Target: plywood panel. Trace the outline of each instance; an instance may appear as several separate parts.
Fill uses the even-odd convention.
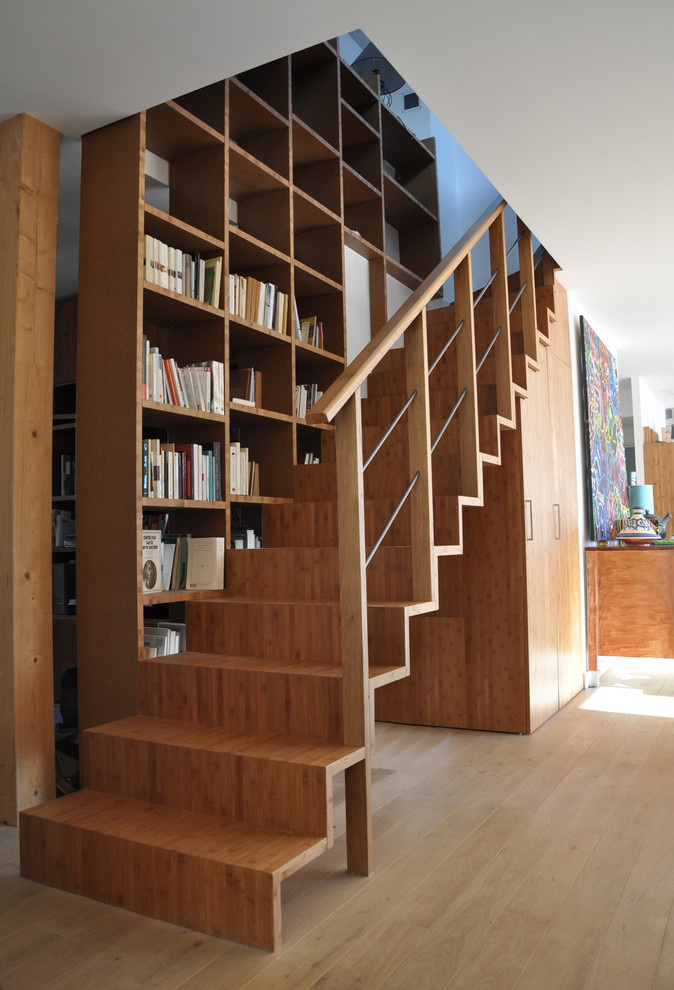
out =
[[[588,578],[596,604],[588,619],[596,631],[596,651],[599,655],[674,658],[674,621],[672,617],[671,596],[674,583],[674,552],[664,549],[606,548],[586,550],[588,558]],[[592,599],[588,591],[588,609]]]

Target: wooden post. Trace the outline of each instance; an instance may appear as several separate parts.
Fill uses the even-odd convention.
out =
[[[410,494],[411,510],[411,543],[413,550],[413,592],[415,601],[437,601],[437,569],[435,565],[433,515],[430,419],[427,348],[426,313],[425,308],[407,330],[405,337],[405,360],[407,395],[416,389],[417,396],[407,412],[408,430],[408,445],[410,480],[419,471],[419,478]]]
[[[458,395],[466,387],[467,393],[458,410],[461,452],[461,490],[466,496],[482,497],[483,483],[482,468],[479,455],[478,415],[475,350],[475,336],[472,279],[472,263],[470,253],[457,267],[454,277],[455,299],[455,316],[457,326],[463,319],[464,323],[455,343],[457,350],[457,377]]]
[[[492,285],[492,296],[494,331],[500,326],[501,331],[493,349],[496,373],[496,392],[497,414],[509,423],[514,424],[515,415],[513,389],[509,320],[509,303],[504,218],[503,213],[494,219],[489,231],[490,256],[492,272],[499,269]]]
[[[0,449],[3,453],[0,474],[0,725],[0,821],[17,824],[19,811],[54,797],[54,759],[51,568],[51,502],[52,396],[58,179],[60,137],[57,131],[24,114],[0,124],[0,383]]]
[[[341,623],[343,740],[346,745],[365,746],[365,760],[345,770],[345,786],[348,870],[366,875],[372,870],[372,828],[370,762],[372,717],[368,663],[365,545],[361,407],[359,394],[350,397],[335,418],[338,510]]]
[[[526,355],[536,360],[538,343],[536,309],[534,264],[531,231],[518,219],[518,231],[521,235],[519,247],[520,284],[526,283],[526,287],[523,291],[520,301],[524,349]]]

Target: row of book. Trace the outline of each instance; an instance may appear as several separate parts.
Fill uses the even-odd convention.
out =
[[[230,445],[230,494],[237,495],[260,495],[259,470],[259,464],[249,457],[249,449],[238,441],[232,441]]]
[[[142,532],[142,578],[143,594],[150,594],[182,590],[217,590],[224,588],[224,537],[200,537],[194,538],[187,534],[170,535],[151,528]]]
[[[75,496],[75,456],[71,453],[54,453],[53,458],[52,487],[52,496],[55,497]]]
[[[145,239],[144,266],[144,277],[149,283],[163,287],[184,296],[218,307],[220,298],[220,288],[222,276],[222,255],[211,258],[202,258],[199,252],[191,254],[166,244],[159,239],[146,234]]]
[[[224,414],[224,363],[214,360],[194,363],[180,367],[173,358],[164,358],[158,348],[150,345],[148,336],[143,334],[142,361],[142,397],[150,400],[211,413]]]
[[[163,621],[159,621],[155,624],[148,625],[143,628],[144,648],[144,658],[148,659],[175,654],[186,651],[186,624]]]
[[[308,384],[297,384],[295,392],[295,413],[297,417],[302,418],[306,417],[307,411],[322,397],[323,393],[318,387],[317,383],[312,383]]]
[[[221,443],[217,441],[200,444],[163,442],[155,437],[142,440],[142,498],[222,501],[222,476]]]
[[[73,548],[76,546],[76,522],[71,512],[64,510],[60,510],[52,509],[52,547]]]
[[[231,545],[232,549],[258,549],[262,547],[262,542],[261,527],[255,527],[235,526],[233,525],[231,529]]]
[[[229,279],[228,309],[231,315],[238,316],[281,334],[286,334],[288,329],[289,305],[290,296],[280,290],[278,286],[272,283],[261,282],[251,276],[244,276],[231,273]]]
[[[323,348],[323,323],[315,316],[303,318],[299,322],[299,329],[296,335],[303,343],[307,343],[319,348]]]

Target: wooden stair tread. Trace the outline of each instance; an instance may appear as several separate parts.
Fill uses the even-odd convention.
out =
[[[230,821],[198,812],[184,811],[169,807],[84,789],[26,811],[23,815],[151,847],[157,847],[191,857],[265,873],[282,878],[293,872],[327,848],[327,838],[308,836],[244,822]]]
[[[319,599],[313,598],[309,600],[287,597],[251,596],[224,595],[202,599],[199,604],[220,603],[225,602],[236,606],[247,605],[265,606],[292,605],[327,607],[333,607],[339,604],[338,599]]]
[[[364,748],[346,746],[338,741],[327,741],[288,735],[280,735],[269,732],[246,732],[150,716],[138,715],[87,730],[89,732],[131,738],[167,745],[187,747],[281,762],[327,767],[338,771],[359,761],[364,755]]]
[[[141,661],[145,663],[163,663],[177,665],[185,665],[279,673],[308,675],[320,677],[341,677],[341,669],[337,664],[326,662],[268,658],[252,656],[215,654],[185,651],[180,653]]]

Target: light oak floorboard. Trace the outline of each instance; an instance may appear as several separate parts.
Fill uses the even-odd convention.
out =
[[[602,674],[601,687],[581,694],[530,737],[380,724],[373,762],[375,872],[367,878],[345,874],[343,787],[339,780],[335,789],[335,846],[283,886],[283,945],[276,955],[193,932],[32,883],[19,877],[17,829],[0,827],[0,985],[3,990],[59,990],[94,987],[98,990],[338,990],[529,990],[535,986],[563,990],[670,990],[674,982],[674,661],[617,661]]]

